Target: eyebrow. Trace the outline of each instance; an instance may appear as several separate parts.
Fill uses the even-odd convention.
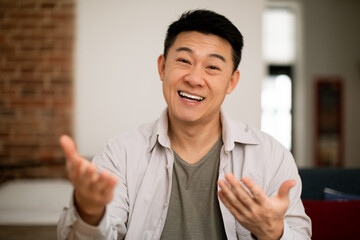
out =
[[[222,55],[213,53],[208,55],[211,57],[214,57],[219,59],[226,63],[226,60]],[[177,52],[186,51],[186,52],[193,53],[193,52],[190,48],[186,47],[180,47],[176,49]]]

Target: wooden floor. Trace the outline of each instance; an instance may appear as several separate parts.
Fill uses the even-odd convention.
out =
[[[56,226],[0,226],[0,240],[50,240],[54,239],[55,240],[57,239],[56,232]]]

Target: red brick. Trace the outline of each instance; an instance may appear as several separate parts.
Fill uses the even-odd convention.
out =
[[[13,46],[9,45],[5,45],[5,44],[1,46],[0,49],[0,53],[3,54],[14,54],[16,51],[16,46],[12,45]]]
[[[73,112],[72,105],[73,77],[72,54],[73,48],[75,0],[46,0],[8,1],[0,0],[0,54],[0,115],[0,164],[23,164],[23,168],[7,172],[7,177],[48,177],[65,176],[63,153],[58,144],[58,136],[64,132],[71,133],[72,129],[72,116]],[[1,10],[3,6],[7,7],[5,12]]]
[[[40,26],[41,29],[48,30],[55,30],[60,26],[55,22],[42,22]]]
[[[4,66],[0,66],[0,72],[3,73],[11,73],[16,72],[17,69],[15,64],[8,64]]]
[[[39,20],[46,19],[44,18],[48,15],[46,13],[42,12],[37,13],[32,11],[27,11],[29,12],[23,11],[16,11],[18,12],[11,13],[9,14],[9,18],[14,19],[19,19],[24,20],[35,19]]]
[[[17,33],[12,35],[11,38],[12,40],[17,41],[27,40],[34,41],[39,41],[43,40],[47,38],[47,35],[43,34],[36,33],[28,34],[24,33]]]
[[[37,3],[35,2],[24,1],[20,1],[19,6],[17,6],[21,9],[36,9],[37,7]]]
[[[44,9],[52,9],[57,7],[57,3],[53,2],[46,2],[42,3],[40,7]]]
[[[51,19],[56,20],[66,21],[66,20],[68,21],[72,21],[74,19],[74,15],[73,13],[68,11],[65,11],[61,13],[56,12],[58,13],[53,13],[50,15]]]
[[[45,80],[32,76],[28,76],[21,79],[22,78],[14,79],[10,79],[9,84],[9,88],[11,89],[30,88],[35,88],[40,89],[44,87],[45,81]]]
[[[19,28],[19,25],[13,22],[2,22],[4,23],[0,23],[0,29],[3,31],[12,31]]]
[[[11,63],[25,63],[38,62],[44,60],[40,57],[42,56],[30,56],[27,54],[23,54],[20,56],[9,56],[7,57],[7,61]]]
[[[1,108],[0,111],[0,116],[16,116],[16,112],[15,109],[11,108]]]
[[[75,7],[75,3],[72,1],[68,2],[64,1],[62,1],[60,6],[62,10],[63,9],[73,9]]]
[[[21,99],[15,99],[10,101],[10,106],[15,107],[27,107],[31,106],[36,107],[45,107],[49,104],[47,102],[43,100],[39,100],[35,99],[34,100],[30,99],[25,99],[27,100]]]
[[[0,9],[12,9],[16,7],[17,6],[17,2],[15,1],[0,1]]]
[[[0,42],[2,42],[6,40],[7,36],[7,35],[0,33]]]
[[[16,97],[18,93],[17,92],[16,90],[10,89],[8,90],[0,90],[0,96],[1,96],[8,99]]]

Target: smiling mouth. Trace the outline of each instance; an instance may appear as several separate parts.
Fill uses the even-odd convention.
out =
[[[192,95],[188,93],[182,91],[178,91],[179,96],[184,99],[188,101],[195,102],[199,102],[204,100],[205,98],[200,96]]]

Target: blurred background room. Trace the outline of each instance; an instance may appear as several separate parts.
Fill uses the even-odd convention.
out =
[[[69,203],[73,188],[66,179],[64,156],[58,144],[58,137],[65,132],[75,138],[80,153],[90,160],[96,154],[100,152],[108,140],[120,133],[156,119],[166,106],[157,72],[157,58],[162,52],[167,26],[186,10],[198,8],[210,9],[226,16],[237,26],[244,36],[245,45],[240,66],[241,77],[237,88],[225,101],[223,108],[234,118],[259,128],[272,135],[292,152],[303,179],[304,193],[303,200],[324,202],[323,189],[327,188],[355,196],[360,195],[360,38],[360,1],[356,0],[186,0],[182,1],[150,0],[0,0],[0,239],[56,239],[56,225],[61,209]],[[314,214],[314,239],[324,239],[318,229],[333,225],[321,225]],[[351,215],[354,224],[360,222],[359,216]],[[359,202],[349,208],[360,212]]]

